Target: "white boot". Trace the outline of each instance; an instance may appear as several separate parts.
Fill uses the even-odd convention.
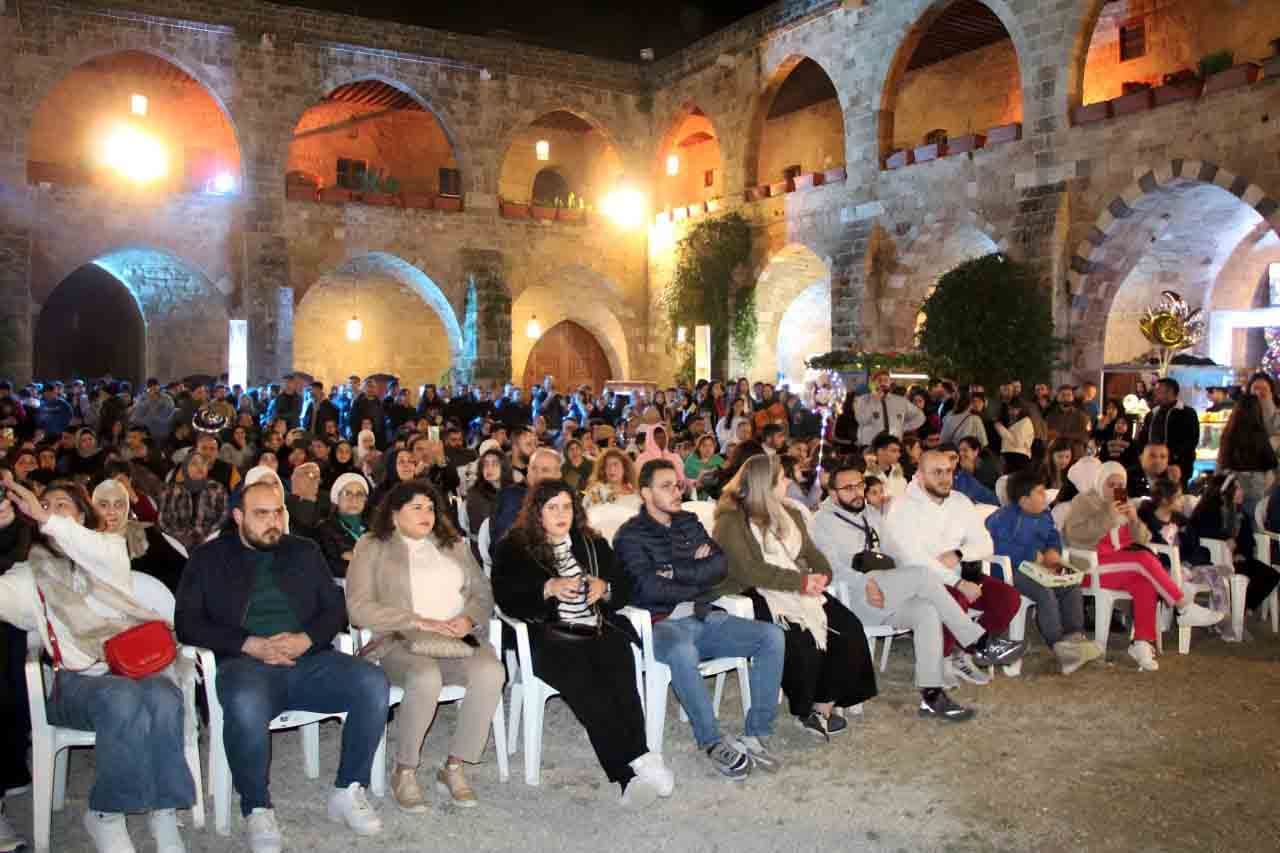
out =
[[[1151,643],[1139,640],[1134,642],[1129,646],[1128,654],[1137,664],[1141,671],[1157,671],[1159,667]]]
[[[127,830],[125,815],[121,813],[108,813],[89,810],[84,813],[83,823],[95,846],[97,853],[137,853]]]
[[[153,837],[156,842],[157,853],[186,853],[186,848],[180,833],[175,809],[154,810],[149,814],[148,819]]]

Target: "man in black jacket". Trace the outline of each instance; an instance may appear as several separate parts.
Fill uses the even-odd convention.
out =
[[[655,659],[671,668],[671,684],[693,725],[695,740],[714,768],[730,780],[745,780],[753,766],[771,773],[781,765],[763,741],[772,731],[783,666],[784,639],[782,630],[772,623],[736,617],[711,605],[712,589],[728,575],[728,561],[720,546],[712,540],[696,514],[681,509],[680,479],[672,461],[656,458],[645,463],[638,478],[643,507],[637,515],[623,524],[614,538],[616,556],[634,584],[631,605],[649,611],[653,620],[653,642]],[[751,703],[741,739],[723,738],[697,664],[704,660],[721,657],[751,657],[750,678]]]
[[[325,421],[330,420],[340,424],[341,412],[332,400],[327,399],[324,384],[318,381],[311,383],[311,391],[302,420],[302,428],[313,435],[322,435],[324,431],[323,425]]]
[[[374,378],[365,379],[363,391],[355,397],[351,407],[349,422],[353,440],[357,438],[364,420],[368,419],[371,423],[377,448],[383,451],[388,445],[386,431],[386,421],[384,408]]]
[[[1143,449],[1149,442],[1164,444],[1169,447],[1169,463],[1179,467],[1182,486],[1186,487],[1192,475],[1200,436],[1200,427],[1197,412],[1179,401],[1180,387],[1176,380],[1167,377],[1158,380],[1153,389],[1155,406],[1143,421],[1137,441],[1139,447]]]
[[[342,748],[335,789],[328,800],[328,816],[362,836],[381,832],[381,821],[366,799],[374,754],[384,734],[390,689],[382,669],[364,660],[335,651],[330,643],[347,625],[345,602],[318,547],[309,540],[284,534],[284,500],[279,488],[269,482],[259,482],[244,489],[241,506],[232,511],[237,528],[198,548],[190,557],[178,591],[175,618],[177,637],[182,643],[211,649],[219,660],[216,687],[224,715],[223,737],[233,782],[240,793],[250,849],[258,853],[278,853],[283,844],[269,795],[270,721],[285,710],[348,714],[342,728]]]

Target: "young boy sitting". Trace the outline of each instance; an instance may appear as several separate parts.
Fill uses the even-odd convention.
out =
[[[1009,503],[988,517],[985,522],[993,540],[995,553],[1009,558],[1013,568],[1013,578],[1003,578],[1036,604],[1038,627],[1047,645],[1051,646],[1064,674],[1070,674],[1088,662],[1101,656],[1101,650],[1083,634],[1083,597],[1079,587],[1045,587],[1017,568],[1024,561],[1033,562],[1055,571],[1062,567],[1061,540],[1047,507],[1046,487],[1035,470],[1029,468],[1010,475],[1007,484]]]

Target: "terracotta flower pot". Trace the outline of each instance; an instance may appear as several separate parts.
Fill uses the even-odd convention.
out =
[[[907,165],[914,163],[914,151],[909,149],[904,149],[890,154],[885,161],[886,168],[891,170],[901,168]]]
[[[530,210],[532,216],[535,220],[552,221],[556,218],[556,208],[547,206],[531,205]]]
[[[1150,110],[1154,105],[1154,92],[1150,89],[1145,89],[1127,95],[1123,95],[1111,100],[1113,116],[1120,116]]]
[[[1016,122],[991,128],[986,135],[986,148],[1021,140],[1022,136],[1022,124]]]
[[[522,219],[526,219],[530,217],[530,205],[526,203],[519,203],[503,201],[500,209],[501,215],[505,218]]]
[[[1252,84],[1257,80],[1261,72],[1260,66],[1254,63],[1240,63],[1231,68],[1208,77],[1205,81],[1203,95],[1208,95]]]
[[[948,139],[947,144],[947,151],[948,155],[953,155],[967,153],[982,148],[986,141],[986,137],[981,134],[967,134],[965,135]]]

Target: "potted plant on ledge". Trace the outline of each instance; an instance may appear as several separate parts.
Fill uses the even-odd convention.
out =
[[[1223,50],[1205,56],[1200,63],[1201,76],[1204,80],[1203,94],[1207,95],[1251,84],[1257,80],[1261,69],[1257,64],[1250,62],[1236,64],[1233,51]]]
[[[399,200],[397,194],[399,188],[398,181],[391,177],[382,177],[381,172],[371,172],[366,173],[363,189],[361,193],[361,200],[366,204],[376,206],[396,206]]]
[[[556,214],[558,220],[563,221],[579,222],[583,219],[585,212],[585,200],[570,192],[566,203],[562,206],[557,205]],[[561,201],[557,198],[557,202]]]
[[[502,199],[500,201],[500,212],[502,217],[516,219],[528,219],[530,216],[530,206],[528,202],[519,202]]]
[[[1157,107],[1185,100],[1191,100],[1199,97],[1203,87],[1203,82],[1195,72],[1189,69],[1181,69],[1175,72],[1164,75],[1163,85],[1156,88],[1154,93],[1155,103]]]

